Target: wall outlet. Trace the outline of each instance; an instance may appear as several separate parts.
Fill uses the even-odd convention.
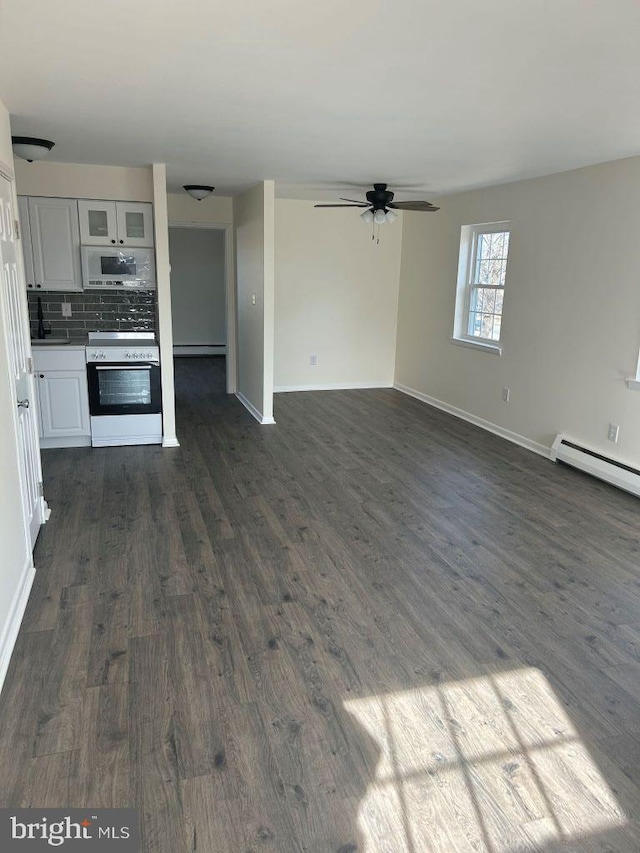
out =
[[[502,389],[502,401],[507,403],[510,402],[510,388],[506,387]]]
[[[608,430],[608,440],[612,441],[612,442],[616,443],[618,442],[620,427],[617,425],[610,423]]]
[[[310,366],[317,366],[318,362],[318,360],[317,355],[313,354],[309,356],[309,362]]]
[[[61,304],[62,318],[70,318],[72,315],[72,308],[71,303],[66,302],[62,302]]]

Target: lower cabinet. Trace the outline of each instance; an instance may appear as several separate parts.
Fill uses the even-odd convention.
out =
[[[86,370],[84,348],[71,351],[62,347],[58,349],[53,347],[41,348],[34,346],[34,363],[39,405],[41,446],[45,448],[90,445],[90,422]]]

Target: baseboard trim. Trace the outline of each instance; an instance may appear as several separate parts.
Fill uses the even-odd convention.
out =
[[[418,400],[468,422],[537,454],[551,460],[551,449],[526,437],[449,404],[436,398],[431,397],[417,390],[399,383],[394,383],[393,387],[399,391]]]
[[[274,393],[284,393],[306,391],[354,390],[365,389],[378,389],[394,387],[392,382],[387,381],[380,381],[376,382],[364,382],[326,383],[310,385],[287,385],[279,386],[274,388]]]
[[[272,417],[264,417],[257,409],[240,391],[236,390],[235,395],[237,398],[252,416],[262,425],[271,424],[275,424],[275,419]]]
[[[0,638],[0,692],[2,689],[26,607],[35,575],[35,570],[30,554],[22,572],[22,576],[14,595],[8,617]]]
[[[87,436],[58,437],[54,438],[40,438],[40,445],[41,449],[63,448],[78,447],[91,447],[91,435]]]

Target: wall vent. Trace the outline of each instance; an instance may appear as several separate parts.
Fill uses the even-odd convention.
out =
[[[550,456],[553,461],[560,461],[584,471],[617,487],[640,497],[640,470],[634,466],[609,458],[598,452],[582,446],[558,433],[552,445]]]

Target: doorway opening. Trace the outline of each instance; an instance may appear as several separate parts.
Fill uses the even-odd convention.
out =
[[[169,223],[169,247],[171,267],[171,293],[174,361],[177,376],[186,381],[194,374],[195,360],[198,359],[197,374],[206,379],[206,386],[216,394],[234,393],[235,389],[235,322],[231,262],[231,230],[229,226],[197,223]],[[180,404],[183,397],[176,386],[176,404]]]

